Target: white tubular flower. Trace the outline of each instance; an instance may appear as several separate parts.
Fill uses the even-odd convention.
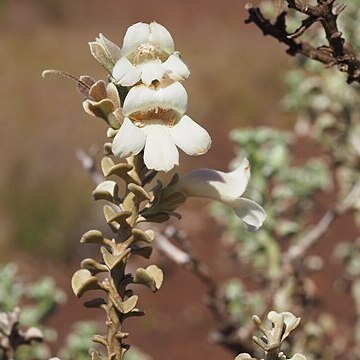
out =
[[[196,123],[189,116],[184,115],[187,109],[187,92],[180,82],[162,83],[149,87],[142,84],[131,88],[124,101],[123,108],[124,122],[113,140],[112,149],[114,155],[124,158],[138,154],[144,149],[144,160],[146,167],[159,171],[169,171],[179,163],[179,155],[176,145],[187,154],[193,156],[204,154],[209,148],[212,140],[206,130]]]
[[[258,230],[262,225],[266,217],[266,213],[262,207],[253,201],[245,198],[241,197],[245,191],[250,177],[250,166],[248,160],[244,159],[239,167],[233,171],[226,173],[211,169],[199,169],[180,177],[177,187],[177,191],[181,191],[190,197],[203,197],[212,199],[223,203],[233,208],[238,217],[244,222],[247,230],[252,231]]]
[[[149,24],[141,23],[135,24],[129,27],[125,35],[121,52],[121,57],[116,63],[113,69],[113,76],[116,82],[123,86],[131,86],[141,81],[148,86],[155,80],[161,81],[166,73],[173,81],[182,81],[186,79],[190,73],[187,67],[181,59],[179,53],[174,51],[174,43],[170,34],[166,28],[155,22]]]

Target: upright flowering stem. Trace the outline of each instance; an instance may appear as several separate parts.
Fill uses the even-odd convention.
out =
[[[155,232],[138,228],[140,222],[165,222],[172,216],[180,217],[174,211],[190,196],[208,197],[229,204],[244,222],[249,231],[257,230],[265,219],[265,213],[261,206],[248,199],[241,197],[250,177],[250,167],[246,159],[239,169],[228,174],[210,169],[202,169],[180,177],[176,174],[167,186],[158,181],[154,181],[159,171],[169,171],[179,164],[179,148],[189,155],[196,156],[207,152],[212,142],[208,132],[186,115],[188,100],[187,93],[182,83],[189,75],[189,70],[175,50],[172,35],[162,26],[154,22],[150,24],[139,23],[130,27],[126,33],[122,49],[101,35],[89,45],[93,56],[109,72],[109,82],[96,81],[89,76],[81,76],[77,81],[79,90],[85,97],[83,104],[84,110],[91,115],[104,119],[109,126],[107,136],[112,141],[104,145],[105,155],[101,161],[101,167],[105,180],[100,183],[93,192],[94,199],[107,201],[103,208],[105,219],[114,235],[107,237],[97,230],[89,230],[81,239],[81,243],[95,243],[100,245],[101,261],[89,258],[81,261],[81,268],[73,275],[72,286],[74,293],[79,297],[89,290],[101,290],[104,296],[95,298],[83,304],[87,307],[104,309],[106,316],[107,334],[95,335],[93,341],[104,346],[107,353],[102,355],[96,350],[91,350],[91,358],[95,360],[122,360],[129,346],[124,340],[130,335],[123,329],[126,318],[144,315],[137,307],[138,297],[131,286],[137,284],[148,286],[154,293],[161,287],[164,273],[155,265],[136,269],[134,273],[128,273],[126,266],[131,255],[137,255],[148,259],[152,251],[151,243]],[[72,75],[57,71],[45,71],[44,75],[51,73],[58,73],[74,79]],[[124,158],[127,162],[117,162],[117,158]],[[123,189],[122,195],[118,189]]]
[[[115,236],[111,240],[104,237],[102,233],[96,230],[89,231],[82,237],[81,242],[85,243],[89,242],[101,244],[100,250],[102,257],[101,263],[89,258],[82,261],[80,270],[75,273],[72,280],[72,286],[76,295],[80,297],[85,291],[97,289],[105,291],[105,298],[96,298],[84,304],[88,307],[102,308],[106,314],[107,335],[95,335],[93,340],[105,346],[107,351],[106,359],[121,360],[129,346],[124,341],[130,335],[123,330],[124,322],[128,317],[143,315],[143,312],[136,308],[138,298],[128,286],[134,284],[142,284],[147,286],[153,291],[157,291],[161,285],[163,277],[161,270],[153,264],[145,269],[141,268],[137,269],[135,274],[127,273],[126,266],[131,255],[139,255],[149,259],[152,248],[147,245],[138,245],[144,242],[150,244],[153,239],[153,233],[149,231],[144,231],[137,228],[138,221],[145,220],[144,216],[140,218],[140,204],[151,201],[151,195],[143,187],[146,181],[145,176],[147,172],[142,160],[142,155],[133,157],[129,158],[127,163],[115,164],[109,156],[105,156],[102,160],[102,170],[105,177],[115,176],[125,182],[125,189],[123,198],[119,198],[117,181],[106,180],[98,185],[93,194],[95,199],[108,201],[111,205],[104,205],[104,212],[105,218]],[[92,359],[105,359],[98,351],[92,350]],[[102,280],[96,277],[96,273],[107,273]]]

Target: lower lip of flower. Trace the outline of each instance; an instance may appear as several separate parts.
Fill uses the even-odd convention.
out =
[[[130,115],[129,118],[136,126],[141,127],[152,124],[156,124],[165,125],[169,127],[173,127],[179,120],[180,116],[175,110],[171,109],[166,109],[159,107],[155,107],[150,109],[135,112]]]

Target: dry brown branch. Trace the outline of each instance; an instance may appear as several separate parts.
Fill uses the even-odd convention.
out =
[[[345,44],[345,40],[338,28],[337,23],[338,15],[344,10],[345,6],[334,6],[334,0],[318,0],[317,5],[311,6],[302,6],[300,1],[291,0],[287,0],[288,8],[293,9],[309,16],[302,21],[301,27],[291,34],[286,30],[286,19],[287,13],[283,12],[277,16],[276,23],[271,23],[262,13],[259,7],[256,7],[251,4],[245,5],[249,16],[245,23],[253,23],[262,31],[265,36],[269,35],[288,46],[287,53],[293,56],[300,54],[304,56],[320,62],[329,67],[336,66],[341,71],[347,73],[349,83],[355,82],[360,83],[360,59],[349,44]],[[325,32],[328,44],[320,47],[315,47],[309,43],[298,39],[306,30],[312,26],[315,22],[319,22],[322,26]]]
[[[157,232],[156,235],[155,240],[155,244],[159,251],[169,259],[176,264],[182,267],[186,267],[191,263],[191,259],[190,255],[180,249],[170,242],[170,241],[167,236],[166,236],[159,232]]]

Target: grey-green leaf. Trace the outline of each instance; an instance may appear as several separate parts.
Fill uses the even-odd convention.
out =
[[[97,278],[96,277],[92,275],[90,271],[86,269],[80,269],[74,273],[71,283],[73,292],[77,297],[81,297],[85,292],[89,290],[100,289]]]

